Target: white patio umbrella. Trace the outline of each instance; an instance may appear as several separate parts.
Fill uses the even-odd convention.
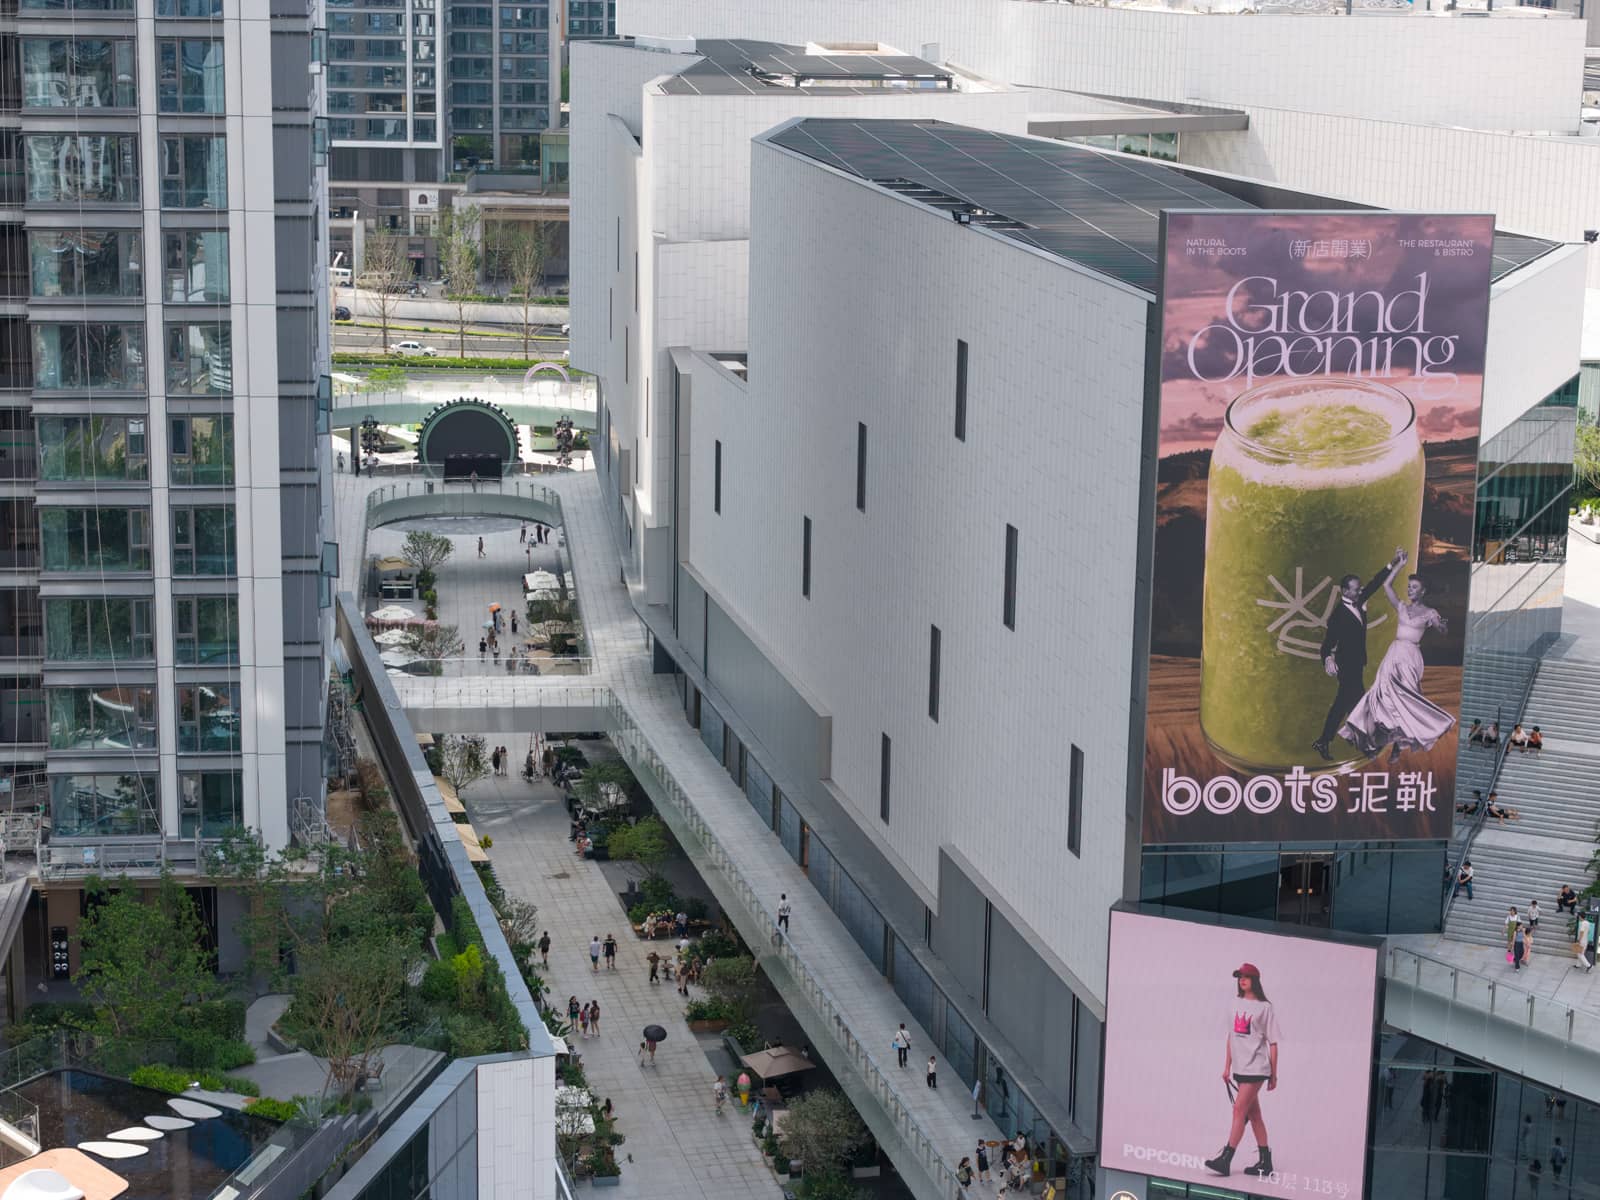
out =
[[[377,644],[387,647],[395,647],[403,645],[409,636],[407,630],[397,629],[389,629],[376,634],[373,639]]]
[[[405,649],[394,648],[382,651],[381,660],[386,666],[402,668],[419,661],[423,661],[423,657]]]
[[[416,615],[413,610],[399,605],[388,605],[374,611],[371,615],[373,619],[384,621],[402,621],[413,619]]]

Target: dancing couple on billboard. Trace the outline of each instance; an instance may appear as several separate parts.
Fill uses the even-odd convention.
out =
[[[1243,1169],[1243,1174],[1265,1179],[1275,1171],[1259,1097],[1264,1087],[1268,1092],[1277,1088],[1280,1031],[1274,1007],[1265,995],[1258,967],[1246,961],[1233,974],[1236,984],[1231,1031],[1227,1038],[1222,1076],[1233,1107],[1228,1140],[1215,1157],[1204,1161],[1205,1168],[1220,1176],[1229,1176],[1233,1159],[1248,1123],[1257,1146],[1259,1161]]]
[[[1403,548],[1365,586],[1358,575],[1348,574],[1340,581],[1339,598],[1329,614],[1320,653],[1327,674],[1337,680],[1337,690],[1314,748],[1324,760],[1332,760],[1331,739],[1337,734],[1366,755],[1377,756],[1386,744],[1391,747],[1389,762],[1397,761],[1403,749],[1429,749],[1456,724],[1453,717],[1421,694],[1424,663],[1419,644],[1429,627],[1447,633],[1446,619],[1425,601],[1428,586],[1422,576],[1413,573],[1406,585],[1406,601],[1400,601],[1392,582],[1410,556]],[[1367,660],[1367,602],[1381,587],[1397,614],[1398,631],[1380,663],[1372,687],[1364,689],[1364,672]]]

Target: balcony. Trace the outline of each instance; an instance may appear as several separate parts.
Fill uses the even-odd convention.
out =
[[[75,879],[100,874],[124,874],[137,877],[157,876],[165,869],[180,874],[198,874],[221,844],[220,839],[148,837],[94,839],[54,839],[39,848],[39,876],[47,880]]]

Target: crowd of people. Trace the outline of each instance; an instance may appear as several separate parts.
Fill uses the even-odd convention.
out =
[[[1521,723],[1517,723],[1506,739],[1506,747],[1525,753],[1531,752],[1536,754],[1542,750],[1543,740],[1541,729],[1537,724],[1526,730]],[[1498,722],[1492,721],[1485,725],[1480,719],[1474,719],[1469,730],[1467,741],[1468,747],[1495,750],[1501,746],[1501,736]]]
[[[1020,1131],[1011,1141],[977,1141],[973,1156],[964,1156],[959,1162],[956,1173],[958,1182],[965,1193],[974,1182],[983,1183],[998,1181],[997,1196],[1004,1197],[1013,1192],[1022,1193],[1032,1180],[1032,1161],[1027,1139]]]
[[[1590,915],[1578,913],[1578,893],[1568,884],[1563,884],[1557,898],[1557,914],[1569,914],[1572,922],[1567,952],[1574,958],[1573,967],[1591,971],[1595,961],[1595,924]],[[1535,936],[1541,921],[1541,911],[1537,900],[1531,900],[1524,912],[1510,905],[1504,923],[1507,959],[1519,973],[1533,956]]]

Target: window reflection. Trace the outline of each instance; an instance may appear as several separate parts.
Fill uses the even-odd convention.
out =
[[[69,135],[29,135],[24,138],[29,203],[80,201],[135,203],[139,200],[139,168],[136,136],[128,135],[73,134]]]
[[[74,229],[31,231],[28,235],[32,295],[40,297],[138,297],[142,294],[142,267],[141,236],[136,230],[105,230]]]
[[[117,774],[72,774],[52,776],[50,780],[52,832],[55,837],[97,837],[160,834],[161,828],[157,797],[157,778],[153,775]]]
[[[150,570],[149,510],[124,508],[44,508],[39,510],[44,571],[109,573]]]
[[[25,107],[130,108],[136,105],[136,75],[134,65],[134,46],[131,41],[78,38],[27,38],[21,40]]]
[[[38,420],[39,478],[50,481],[99,481],[144,480],[148,475],[146,424],[144,418],[86,416],[39,416]]]
[[[216,682],[181,685],[178,689],[178,749],[182,752],[237,752],[239,748],[240,714],[238,684]]]
[[[241,825],[243,820],[242,771],[207,771],[181,774],[179,778],[180,798],[180,837],[219,837],[229,829]]]
[[[121,687],[109,685],[101,687],[75,688],[52,688],[47,691],[49,722],[49,744],[51,749],[115,750],[153,749],[157,746],[155,696],[154,690],[147,687]]]
[[[137,325],[103,324],[32,324],[31,329],[33,348],[34,388],[41,390],[142,390],[145,386],[143,326]]]

